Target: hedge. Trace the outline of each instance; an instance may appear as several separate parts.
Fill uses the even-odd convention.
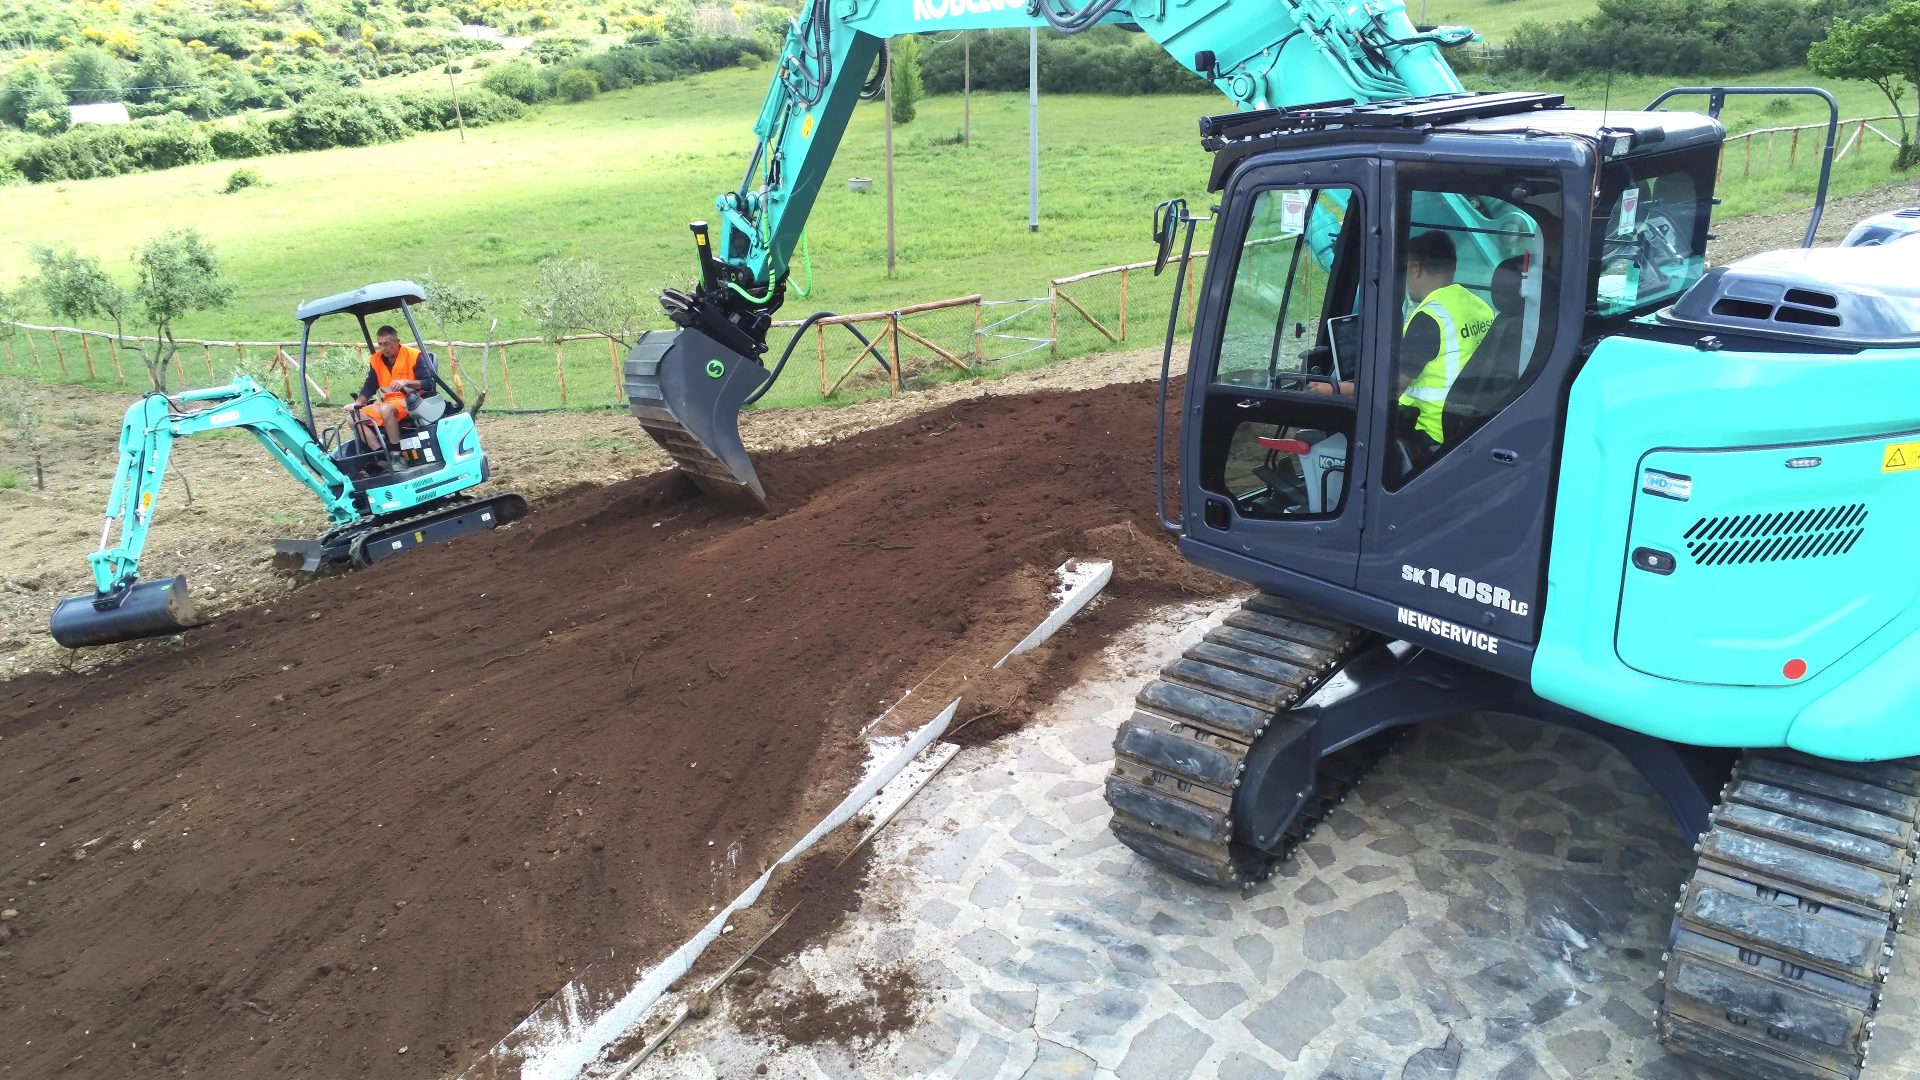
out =
[[[1836,17],[1853,17],[1885,8],[1875,0],[1601,0],[1597,12],[1583,18],[1553,24],[1525,23],[1510,34],[1501,57],[1503,64],[1561,79],[1582,73],[1601,73],[1689,75],[1704,72],[1764,71],[1804,65],[1809,47]]]
[[[1102,26],[1074,37],[1042,36],[1039,41],[1039,84],[1042,91],[1053,93],[1097,93],[1123,95],[1215,92],[1211,84],[1181,65],[1165,49],[1140,35]],[[1025,91],[1028,87],[1028,33],[1022,29],[971,33],[972,88],[987,91]],[[963,46],[959,40],[929,41],[919,57],[923,85],[928,94],[959,93],[963,88]]]

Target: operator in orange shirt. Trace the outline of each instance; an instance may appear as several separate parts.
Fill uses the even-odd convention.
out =
[[[363,418],[373,422],[385,431],[389,453],[396,452],[400,442],[399,422],[408,415],[407,403],[409,392],[417,395],[431,392],[436,377],[431,357],[423,357],[417,348],[401,343],[394,327],[384,324],[376,332],[377,349],[369,355],[370,369],[361,389],[346,407],[350,422],[369,451],[381,449],[374,430],[359,423]]]

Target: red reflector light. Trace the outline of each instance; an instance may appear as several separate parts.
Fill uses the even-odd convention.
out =
[[[1267,450],[1304,456],[1311,450],[1309,444],[1303,440],[1266,437],[1256,437],[1256,443],[1261,447]]]
[[[1807,665],[1804,660],[1796,658],[1788,661],[1783,667],[1783,674],[1790,680],[1796,680],[1804,676],[1807,670]]]

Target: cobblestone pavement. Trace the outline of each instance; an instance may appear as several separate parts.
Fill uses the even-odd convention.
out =
[[[813,1077],[934,1076],[975,1080],[1070,1077],[1371,1080],[1458,1077],[1688,1077],[1696,1074],[1654,1044],[1652,1018],[1672,900],[1692,858],[1657,799],[1625,760],[1587,738],[1501,718],[1467,718],[1409,736],[1272,880],[1244,895],[1193,887],[1153,870],[1110,837],[1102,791],[1114,731],[1138,685],[1233,606],[1194,607],[1135,630],[1110,653],[1111,675],[1074,688],[1036,725],[988,747],[966,750],[883,832],[868,903],[846,928],[770,976],[775,986],[810,978],[824,990],[848,989],[859,966],[909,965],[932,991],[918,1023],[872,1047],[776,1047],[742,1033],[723,1008],[683,1032],[637,1075],[658,1077]],[[1916,1078],[1916,998],[1890,995],[1874,1041],[1873,1080]],[[1920,969],[1911,946],[1896,960],[1901,971]]]

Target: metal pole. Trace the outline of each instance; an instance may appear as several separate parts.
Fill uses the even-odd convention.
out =
[[[886,276],[894,277],[896,261],[895,230],[895,191],[893,122],[893,65],[889,63],[884,85],[885,131],[886,241]]]
[[[459,131],[460,142],[464,143],[464,123],[458,98],[457,87],[454,82],[451,59],[446,64],[453,106]],[[449,48],[449,57],[451,52]]]
[[[1029,59],[1029,232],[1037,232],[1039,224],[1038,119],[1037,32],[1037,28],[1030,28]]]
[[[970,37],[963,32],[963,148],[970,149],[970,93],[971,89],[970,66]]]

